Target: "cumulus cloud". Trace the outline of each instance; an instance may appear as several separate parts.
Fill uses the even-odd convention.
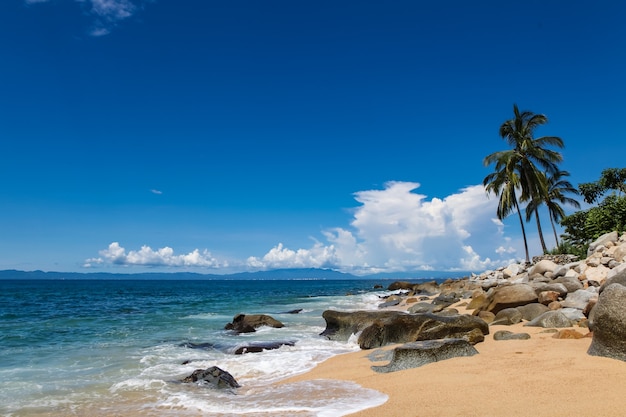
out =
[[[143,4],[151,0],[73,0],[80,4],[88,15],[92,17],[94,21],[89,33],[92,36],[103,36],[109,34],[114,27],[120,22],[129,18],[134,15],[143,8]],[[26,4],[46,3],[50,0],[25,0]]]
[[[128,251],[117,242],[113,242],[106,249],[99,251],[100,257],[86,260],[84,266],[89,267],[106,263],[125,266],[134,265],[146,266],[199,267],[208,267],[212,268],[227,267],[229,264],[220,262],[215,258],[206,250],[201,252],[197,249],[187,254],[176,255],[173,249],[167,246],[156,250],[144,245],[137,251],[132,250]]]
[[[161,195],[162,193],[163,192],[157,189],[151,189],[151,193],[158,195]]]
[[[355,200],[362,204],[354,210],[354,216],[349,228],[334,228],[323,232],[328,245],[317,243],[310,249],[288,249],[279,244],[261,258],[250,258],[247,263],[252,267],[262,268],[327,266],[354,273],[368,273],[425,270],[464,270],[479,271],[515,261],[515,252],[505,236],[502,222],[493,218],[496,211],[497,200],[488,198],[482,185],[466,187],[443,199],[435,198],[428,200],[427,196],[413,192],[421,186],[418,182],[387,182],[382,190],[368,190],[355,193]]]
[[[209,253],[196,250],[186,255],[175,255],[173,249],[166,247],[156,250],[146,246],[137,251],[128,251],[115,242],[100,253],[100,257],[87,260],[85,266],[94,266],[105,263],[119,265],[178,266],[200,266],[218,268],[235,266],[250,270],[289,268],[329,268],[360,275],[380,272],[427,271],[483,271],[518,261],[515,248],[520,246],[505,234],[506,226],[495,217],[498,198],[488,198],[482,185],[470,186],[444,198],[430,198],[416,192],[420,186],[419,182],[387,182],[382,189],[359,191],[353,195],[360,205],[353,210],[353,218],[347,227],[336,227],[321,231],[325,242],[315,240],[310,248],[288,248],[279,242],[261,257],[251,256],[244,261],[220,262]]]
[[[293,250],[286,248],[280,243],[269,251],[267,254],[260,259],[255,257],[248,258],[247,263],[249,267],[257,269],[292,268],[303,268],[307,267],[322,268],[335,268],[339,267],[339,259],[336,254],[334,246],[325,246],[321,243],[317,242],[312,248]]]

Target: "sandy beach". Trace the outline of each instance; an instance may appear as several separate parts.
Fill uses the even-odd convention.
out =
[[[377,350],[364,350],[331,358],[311,371],[284,382],[320,379],[347,380],[389,395],[387,403],[350,415],[357,417],[408,417],[457,416],[461,417],[530,416],[585,416],[620,417],[626,415],[626,363],[618,360],[588,355],[587,351],[592,337],[577,339],[556,339],[545,328],[525,326],[521,323],[512,326],[498,325],[492,326],[484,341],[474,346],[480,354],[469,357],[461,357],[433,363],[417,368],[389,373],[378,373],[371,370],[371,365],[384,365],[389,361],[373,362],[369,357]],[[527,340],[494,340],[493,335],[497,330],[507,330],[516,333],[526,332],[532,336]],[[588,334],[588,328],[570,328],[582,334]],[[382,349],[393,349],[393,345]]]

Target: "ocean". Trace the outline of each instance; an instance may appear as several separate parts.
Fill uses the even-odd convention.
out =
[[[289,377],[303,373],[330,357],[360,350],[354,339],[344,342],[330,341],[319,335],[326,327],[322,314],[325,309],[350,310],[376,309],[381,296],[390,293],[384,289],[374,289],[377,283],[386,288],[390,282],[363,280],[0,280],[0,416],[11,416],[340,416],[384,403],[387,396],[345,381],[319,380],[288,384],[275,384]],[[214,365],[230,373],[242,387],[235,389],[220,389],[179,381],[197,369],[204,369]],[[255,333],[235,334],[223,328],[238,314],[267,314],[284,323],[284,328],[260,328]],[[234,354],[238,347],[261,342],[289,342],[280,348],[256,353]]]

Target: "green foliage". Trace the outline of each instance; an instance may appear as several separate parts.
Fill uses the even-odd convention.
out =
[[[585,202],[592,204],[596,202],[608,191],[613,190],[617,191],[619,196],[626,192],[626,168],[609,168],[602,171],[600,179],[596,182],[579,184],[579,189],[584,198]]]
[[[597,201],[609,191],[614,191],[608,195],[596,206],[584,211],[577,212],[562,219],[561,224],[565,229],[563,240],[574,247],[581,248],[606,233],[613,231],[623,233],[626,228],[626,196],[621,196],[626,190],[626,169],[611,168],[602,171],[601,177],[597,182],[580,184],[579,189],[586,202],[593,203]]]
[[[578,259],[585,259],[587,256],[587,251],[590,244],[575,245],[569,242],[560,242],[559,246],[549,251],[548,254],[554,255],[565,254],[574,255],[578,257]]]

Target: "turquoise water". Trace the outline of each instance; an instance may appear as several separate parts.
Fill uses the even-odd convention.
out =
[[[183,281],[99,280],[0,280],[0,414],[8,416],[114,415],[179,416],[215,415],[278,416],[338,416],[380,404],[387,399],[384,395],[347,382],[325,381],[275,385],[278,381],[305,372],[331,356],[359,350],[354,341],[332,342],[318,335],[326,328],[321,313],[327,309],[349,310],[375,309],[385,291],[374,291],[374,285],[385,282],[358,280],[285,280],[277,281],[229,280]],[[232,374],[242,387],[235,390],[220,390],[177,382],[197,369],[218,366]],[[237,313],[268,314],[284,323],[284,329],[260,328],[256,333],[237,335],[223,329]],[[232,354],[238,346],[256,342],[296,342],[293,346],[242,355]],[[299,315],[287,313],[301,308]]]

